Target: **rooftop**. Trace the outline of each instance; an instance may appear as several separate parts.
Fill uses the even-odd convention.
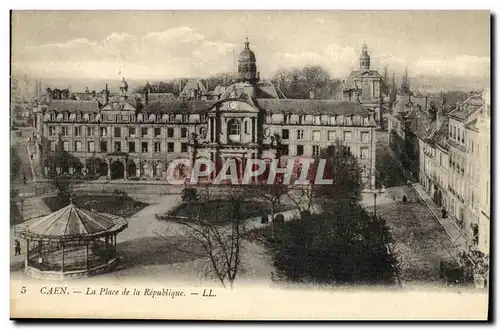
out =
[[[48,104],[47,111],[65,111],[74,112],[78,111],[85,112],[95,112],[99,111],[100,105],[98,101],[94,100],[78,100],[65,99],[61,100],[51,100]]]

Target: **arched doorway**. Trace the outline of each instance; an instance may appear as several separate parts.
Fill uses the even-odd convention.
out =
[[[105,162],[101,161],[99,164],[99,175],[102,176],[107,176],[108,172],[108,164]]]
[[[136,177],[137,171],[136,173],[137,168],[135,163],[133,161],[129,161],[128,163],[127,170],[128,176],[132,178],[132,177]]]
[[[114,161],[111,165],[111,178],[112,180],[124,178],[124,166],[122,162],[117,160],[118,161]]]

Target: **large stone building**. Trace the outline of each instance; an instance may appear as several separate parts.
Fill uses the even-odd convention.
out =
[[[190,159],[205,158],[218,163],[228,158],[236,159],[240,175],[246,160],[253,158],[272,160],[280,155],[283,159],[318,156],[321,149],[340,140],[346,149],[359,159],[366,188],[375,188],[375,122],[369,111],[355,99],[343,101],[329,100],[285,99],[283,94],[271,84],[260,82],[255,57],[247,40],[239,58],[238,82],[223,89],[220,97],[210,99],[195,91],[203,89],[198,85],[185,89],[187,98],[150,100],[147,89],[141,100],[128,96],[128,85],[124,78],[119,88],[119,94],[111,98],[106,87],[103,100],[52,100],[38,110],[36,126],[44,160],[42,165],[47,176],[66,174],[87,177],[105,176],[112,179],[166,180],[166,167],[173,159],[184,158]]]
[[[371,61],[366,44],[363,44],[362,51],[359,60],[359,70],[353,70],[348,77],[343,83],[342,98],[344,100],[356,100],[371,112],[377,124],[381,125],[383,104],[387,101],[387,89],[381,75],[377,70],[371,69]]]

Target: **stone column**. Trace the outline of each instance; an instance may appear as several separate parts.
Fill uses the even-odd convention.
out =
[[[127,160],[123,160],[124,166],[124,179],[127,180],[128,176],[128,171]]]
[[[136,177],[139,178],[141,177],[141,162],[139,161],[134,161],[134,162],[136,166]]]

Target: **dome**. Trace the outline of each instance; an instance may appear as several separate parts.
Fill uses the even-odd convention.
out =
[[[245,46],[244,50],[240,53],[239,60],[239,62],[255,62],[256,60],[255,55],[249,48],[249,46],[248,37],[245,42]]]

